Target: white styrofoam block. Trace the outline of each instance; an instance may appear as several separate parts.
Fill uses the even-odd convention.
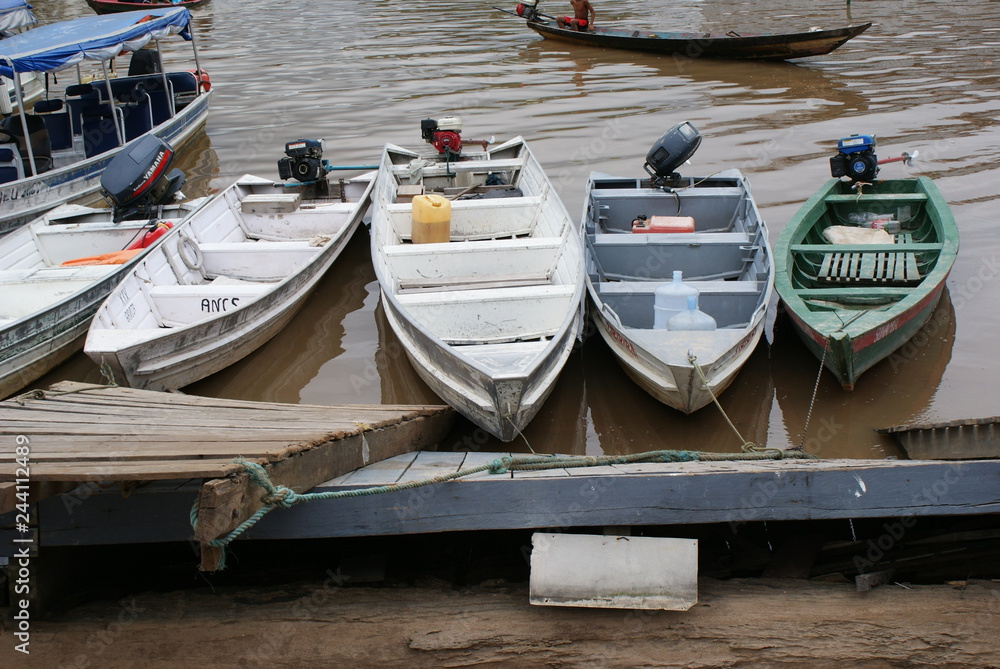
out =
[[[541,605],[635,609],[687,610],[697,603],[697,540],[687,539],[599,535],[534,533],[532,541],[530,588],[530,604]]]

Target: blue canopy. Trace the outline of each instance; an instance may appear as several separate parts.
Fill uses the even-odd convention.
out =
[[[191,14],[185,6],[84,17],[38,27],[26,32],[0,41],[0,76],[12,78],[13,72],[56,71],[74,65],[84,59],[101,61],[110,59],[121,52],[138,50],[153,38],[160,38],[173,33],[180,33],[186,39],[190,39],[187,28]]]
[[[31,11],[31,6],[27,4],[24,0],[0,0],[0,32],[12,30],[36,23],[38,21]]]

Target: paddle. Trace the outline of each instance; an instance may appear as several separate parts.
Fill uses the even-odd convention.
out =
[[[505,13],[516,16],[520,18],[525,18],[519,15],[515,12],[510,11],[496,6],[492,6],[492,8]],[[538,16],[549,19],[555,21],[557,18],[537,11],[534,13]]]

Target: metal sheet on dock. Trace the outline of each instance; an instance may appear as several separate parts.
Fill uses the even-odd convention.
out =
[[[1000,417],[991,417],[978,419],[965,419],[947,422],[905,425],[879,429],[879,433],[890,434],[911,460],[950,460],[993,459],[1000,458]]]

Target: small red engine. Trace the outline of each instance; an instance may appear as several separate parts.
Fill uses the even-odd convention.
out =
[[[457,117],[451,116],[438,119],[426,119],[421,121],[421,132],[423,139],[435,147],[439,153],[455,155],[459,154],[462,148],[461,131],[461,120]]]

